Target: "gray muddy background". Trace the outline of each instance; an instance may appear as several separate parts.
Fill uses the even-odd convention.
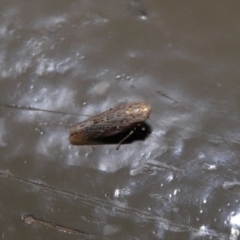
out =
[[[160,239],[168,240],[177,239],[238,239],[240,224],[240,180],[239,171],[240,137],[239,126],[240,110],[240,3],[236,1],[148,1],[134,0],[118,1],[114,0],[26,1],[13,0],[0,2],[0,239]],[[68,124],[75,123],[87,118],[76,114],[92,115],[133,100],[145,100],[152,106],[152,112],[147,122],[152,132],[143,139],[134,137],[117,151],[116,144],[106,144],[82,146],[71,146],[68,140]],[[48,113],[35,108],[53,111]]]

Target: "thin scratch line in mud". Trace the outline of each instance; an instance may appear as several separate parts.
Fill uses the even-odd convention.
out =
[[[193,132],[204,135],[211,137],[212,137],[224,140],[228,142],[232,142],[235,143],[240,144],[240,141],[239,141],[232,139],[231,139],[224,137],[212,134],[207,133],[205,132],[199,131],[184,127],[178,126],[177,127],[188,131]],[[159,136],[155,134],[150,134],[156,137],[160,137]],[[166,125],[165,123],[160,121],[160,122],[162,125]]]
[[[25,106],[13,104],[8,104],[0,103],[0,107],[5,108],[10,108],[19,110],[30,111],[37,111],[50,113],[61,114],[67,115],[82,116],[88,116],[88,117],[91,115],[86,115],[74,113],[63,112],[59,111],[50,110],[37,108],[29,106]]]
[[[103,200],[85,196],[80,194],[75,194],[70,192],[55,188],[51,186],[45,185],[44,184],[25,179],[20,178],[12,175],[10,174],[0,172],[0,175],[2,175],[2,177],[7,177],[15,180],[33,185],[36,185],[45,189],[54,191],[59,193],[77,198],[81,198],[88,201],[88,202],[92,201],[94,203],[102,204],[101,205],[104,209],[108,206],[113,207],[117,210],[122,212],[135,214],[147,220],[151,220],[160,222],[166,225],[167,223],[168,227],[172,227],[170,226],[177,228],[178,228],[183,231],[183,230],[193,232],[197,232],[198,230],[193,228],[189,226],[183,225],[176,223],[170,222],[169,220],[143,212],[136,210],[138,209],[130,208],[126,208],[122,207],[110,202],[107,202]]]
[[[240,141],[235,140],[219,136],[211,134],[210,134],[203,132],[194,130],[184,127],[178,126],[178,127],[189,131],[194,132],[208,136],[220,139],[226,140],[226,141],[235,143],[240,144]]]
[[[83,231],[82,231],[75,229],[70,228],[54,223],[41,219],[35,217],[31,215],[29,215],[24,217],[23,217],[22,221],[28,224],[35,224],[50,228],[52,228],[62,232],[75,235],[79,235],[85,238],[93,239],[93,236]]]
[[[184,166],[188,165],[189,163],[194,161],[198,159],[199,158],[196,158],[190,161],[185,163],[178,168],[179,170],[179,174],[180,172],[181,176],[183,176],[190,172],[191,172],[193,171],[188,169],[184,170]],[[147,188],[157,182],[166,177],[169,174],[165,174],[165,175],[160,177],[156,180],[152,182],[147,185],[146,185],[140,189],[141,191],[146,188]],[[196,178],[198,180],[206,184],[208,184],[215,187],[215,188],[220,189],[219,187],[213,184],[206,182],[203,181],[203,180]]]
[[[51,190],[56,192],[59,193],[76,198],[82,199],[87,201],[88,204],[96,204],[100,205],[104,210],[108,207],[114,208],[116,212],[117,211],[121,212],[125,214],[135,214],[135,215],[144,219],[148,221],[155,221],[161,223],[165,228],[169,230],[182,232],[187,231],[193,233],[197,233],[202,232],[190,226],[172,222],[164,218],[158,216],[152,215],[146,212],[140,211],[138,209],[127,207],[129,208],[126,208],[119,206],[114,203],[105,201],[97,198],[84,196],[83,194],[77,194],[59,189],[57,189],[57,188],[40,183],[25,179],[20,178],[15,176],[8,173],[0,172],[0,176],[7,178],[13,179],[14,180],[32,185],[38,186],[48,190]],[[31,222],[29,223],[36,221],[36,218],[33,217],[30,215],[24,218],[26,222]],[[222,237],[222,234],[210,233],[208,233],[204,232],[205,235]],[[46,226],[48,222],[39,219],[40,222],[41,220],[41,224]],[[89,238],[93,235],[88,235]],[[76,231],[73,229],[69,229],[74,231]],[[80,230],[81,234],[84,234]],[[56,226],[63,227],[59,225],[58,225]],[[29,217],[28,219],[26,218]]]
[[[163,92],[159,90],[156,90],[157,93],[170,100],[177,104],[179,104],[183,106],[187,109],[189,109],[186,105],[174,99],[167,95]]]
[[[234,154],[236,159],[240,159],[239,158],[235,150],[231,148],[233,147],[228,143],[230,142],[225,141],[231,151],[231,153],[233,153]],[[232,162],[228,164],[227,167],[230,167],[235,165],[236,163],[234,161],[230,161]]]
[[[175,166],[168,165],[161,163],[146,162],[145,164],[149,166],[153,166],[154,167],[167,169],[177,172],[183,173],[184,171],[179,168],[173,167]]]

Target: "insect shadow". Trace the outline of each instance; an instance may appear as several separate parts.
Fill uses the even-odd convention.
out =
[[[89,140],[82,143],[75,143],[72,145],[98,145],[113,144],[117,144],[121,143],[121,145],[128,144],[129,144],[135,141],[143,141],[151,134],[152,130],[151,126],[148,124],[144,122],[142,122],[142,123],[132,129],[130,129],[114,135],[106,137],[102,137],[95,139],[89,139]],[[123,140],[124,138],[124,142]]]

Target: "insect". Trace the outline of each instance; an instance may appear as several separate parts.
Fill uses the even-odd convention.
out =
[[[143,101],[136,101],[121,105],[91,117],[73,126],[69,130],[69,139],[72,144],[83,144],[89,141],[107,137],[123,132],[127,130],[132,129],[128,135],[121,140],[117,147],[118,150],[121,144],[121,143],[134,133],[134,128],[138,126],[149,117],[151,110],[150,105]]]

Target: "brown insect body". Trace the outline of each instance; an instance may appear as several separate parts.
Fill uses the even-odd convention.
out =
[[[149,117],[151,111],[151,107],[145,102],[141,101],[136,101],[130,103],[124,104],[118,107],[110,109],[97,115],[91,117],[77,124],[70,128],[69,132],[70,136],[69,139],[72,144],[84,144],[85,142],[114,135],[127,130],[133,128],[138,125]]]

